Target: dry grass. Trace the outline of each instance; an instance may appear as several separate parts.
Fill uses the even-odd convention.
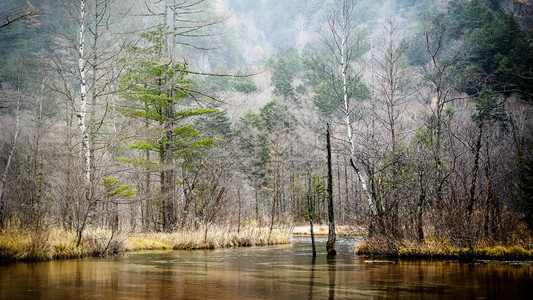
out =
[[[291,242],[292,231],[289,229],[274,229],[270,235],[267,227],[260,228],[254,227],[248,227],[242,230],[238,233],[224,227],[212,228],[208,233],[206,240],[204,228],[194,231],[177,231],[174,249],[207,249],[235,247],[261,246],[279,244],[287,244]]]
[[[513,260],[528,260],[533,259],[533,249],[527,246],[517,245],[503,245],[481,241],[470,247],[464,247],[453,245],[449,240],[442,238],[429,238],[423,243],[416,243],[405,241],[396,244],[386,243],[375,240],[365,240],[355,245],[357,255],[379,255],[395,257],[416,258],[442,258],[465,259],[469,260],[474,259]]]
[[[269,228],[248,227],[242,230],[238,233],[230,228],[226,227],[216,227],[212,226],[205,239],[205,227],[194,230],[186,230],[169,233],[150,233],[131,236],[126,239],[125,246],[125,251],[151,250],[160,249],[190,250],[197,249],[209,249],[235,247],[259,246],[290,243],[292,233],[290,229],[274,229],[269,236]]]
[[[158,233],[147,233],[145,234],[140,234],[132,236],[127,238],[124,244],[124,251],[130,251],[151,250],[172,249],[172,243],[169,237],[170,234]]]
[[[24,227],[14,222],[10,222],[4,228],[0,230],[0,262],[21,261],[43,261],[55,259],[59,259],[76,258],[88,256],[96,256],[103,253],[109,241],[110,232],[102,229],[94,229],[86,231],[85,236],[80,246],[76,248],[76,236],[74,232],[53,227],[29,228]]]
[[[336,235],[341,236],[360,236],[362,231],[362,230],[358,229],[348,226],[338,226],[338,224],[335,228]],[[310,225],[305,225],[303,226],[298,226],[294,228],[292,234],[298,236],[310,236]],[[315,236],[328,236],[328,225],[314,225],[313,229]]]
[[[105,253],[118,253],[124,251],[131,251],[165,249],[208,249],[228,247],[257,246],[291,243],[292,229],[274,229],[270,235],[268,228],[249,227],[244,229],[238,234],[230,228],[211,226],[205,240],[205,227],[197,230],[181,231],[170,233],[122,234],[111,239],[111,231],[95,228],[86,230],[80,247],[76,247],[76,236],[74,232],[54,227],[28,228],[21,226],[19,222],[15,220],[6,224],[0,231],[0,262],[25,261],[43,261],[55,259],[62,259],[101,255]]]

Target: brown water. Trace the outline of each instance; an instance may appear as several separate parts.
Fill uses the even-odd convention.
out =
[[[268,247],[229,249],[208,251],[155,251],[132,253],[123,256],[107,258],[93,258],[35,263],[22,263],[0,266],[0,299],[399,299],[533,299],[533,266],[505,264],[495,262],[471,264],[452,261],[406,260],[389,261],[358,257],[349,252],[351,241],[341,240],[338,248],[341,254],[332,259],[327,259],[324,250],[325,239],[319,239],[319,251],[317,259],[313,262],[308,238],[295,238],[292,245]]]

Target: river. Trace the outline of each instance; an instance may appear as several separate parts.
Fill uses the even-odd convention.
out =
[[[291,245],[213,250],[179,251],[151,251],[128,253],[117,257],[64,260],[36,263],[19,263],[0,266],[0,299],[218,299],[441,299],[533,299],[533,264],[488,262],[468,263],[440,260],[389,260],[355,256],[351,249],[352,241],[348,239],[340,239],[337,247],[340,253],[334,258],[326,258],[324,237],[318,239],[318,257],[314,261],[311,256],[310,239],[296,237]]]

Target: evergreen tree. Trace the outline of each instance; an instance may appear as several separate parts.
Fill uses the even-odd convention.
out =
[[[148,167],[157,167],[160,171],[162,201],[163,230],[172,230],[176,223],[174,194],[174,158],[185,159],[198,153],[199,149],[212,147],[215,139],[211,138],[201,138],[199,132],[187,120],[192,117],[216,112],[218,110],[193,107],[189,105],[188,96],[190,96],[190,84],[186,77],[186,65],[165,61],[164,49],[166,41],[163,29],[161,25],[142,35],[146,42],[145,47],[135,47],[130,49],[131,53],[138,56],[127,67],[123,75],[119,80],[121,84],[120,88],[127,103],[122,107],[116,108],[126,116],[139,119],[144,122],[147,135],[128,144],[128,148],[143,151],[146,156],[142,159],[121,159],[125,162],[129,162]],[[159,162],[155,164],[150,160],[150,152],[155,152],[159,157]]]
[[[301,69],[301,64],[300,57],[297,50],[292,47],[285,46],[279,49],[276,56],[272,58],[270,63],[272,67],[271,85],[274,87],[274,94],[282,97],[285,99],[295,99],[296,94],[293,85],[293,81],[298,75]]]
[[[484,85],[488,84],[495,90],[503,92],[519,92],[529,100],[533,91],[532,71],[533,67],[533,47],[515,17],[511,14],[503,14],[493,10],[478,1],[470,1],[466,3],[452,2],[448,12],[450,23],[448,39],[465,39],[468,49],[457,69],[460,74],[464,74],[462,89],[473,94]]]

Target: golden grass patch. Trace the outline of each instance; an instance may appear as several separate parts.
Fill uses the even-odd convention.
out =
[[[361,235],[362,230],[354,228],[350,226],[335,226],[335,231],[336,235],[341,236],[357,236]],[[292,234],[296,236],[310,236],[310,225],[303,226],[298,226],[294,227]],[[329,230],[328,225],[314,225],[313,229],[315,236],[327,236]]]
[[[482,259],[505,260],[524,260],[533,259],[533,250],[521,245],[511,245],[491,244],[485,241],[480,241],[471,247],[453,245],[450,241],[444,238],[428,238],[422,243],[403,241],[395,243],[389,243],[376,240],[367,240],[360,242],[355,245],[355,250],[358,255],[380,255],[396,257],[415,258],[445,258],[468,259]]]
[[[43,261],[55,259],[61,259],[76,258],[88,256],[96,256],[108,253],[118,253],[124,251],[155,250],[166,249],[206,249],[249,246],[258,246],[291,243],[292,230],[288,228],[284,229],[275,229],[270,232],[268,228],[246,227],[238,233],[230,228],[223,226],[210,226],[206,236],[205,227],[193,230],[184,230],[168,233],[140,233],[112,235],[111,231],[99,228],[91,228],[86,230],[80,246],[76,247],[76,234],[71,231],[55,227],[44,227],[37,230],[24,227],[18,222],[12,222],[0,229],[0,262],[23,261]]]

